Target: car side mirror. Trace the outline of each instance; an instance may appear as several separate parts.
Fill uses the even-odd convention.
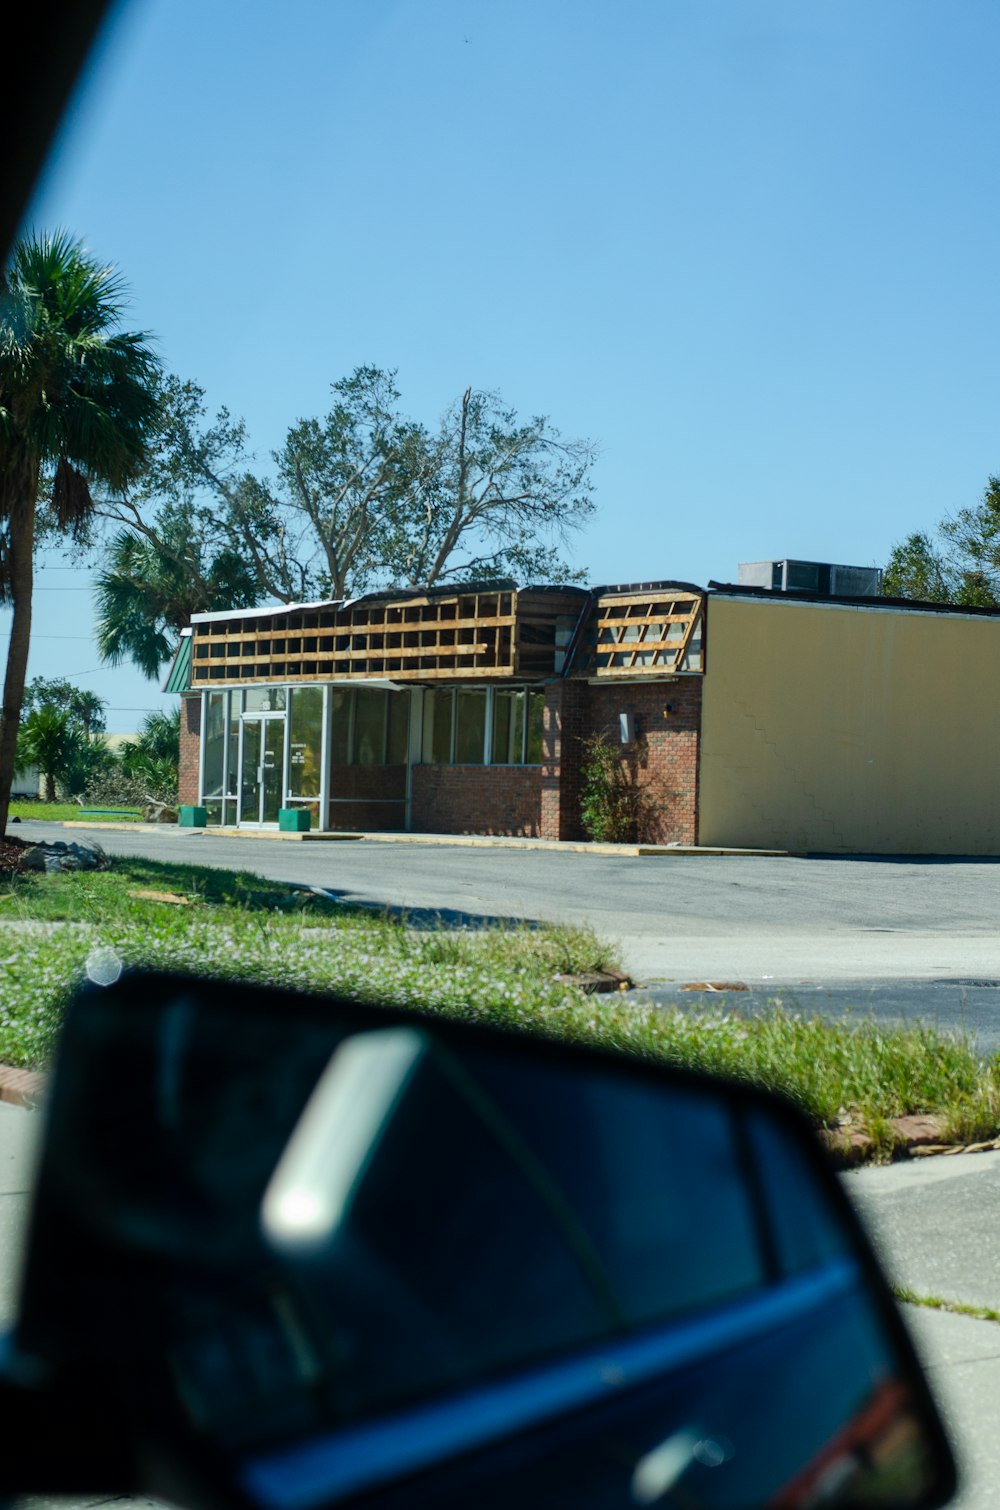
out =
[[[196,1505],[295,1510],[356,1502],[379,1507],[622,1506],[935,1507],[954,1492],[953,1459],[908,1339],[860,1226],[805,1121],[785,1102],[747,1087],[586,1049],[388,1008],[166,975],[130,975],[108,989],[89,987],[70,1006],[52,1083],[18,1325],[7,1360],[6,1411],[28,1427],[34,1409],[53,1448],[47,1475],[36,1454],[1,1462],[0,1487],[11,1492],[145,1492]]]

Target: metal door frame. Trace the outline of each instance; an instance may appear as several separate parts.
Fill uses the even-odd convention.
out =
[[[279,786],[279,808],[284,804],[286,787],[288,732],[288,710],[241,712],[237,781],[237,827],[264,829],[277,829],[279,823],[263,821],[264,785],[262,776],[258,776],[257,814],[255,818],[243,818],[243,790],[245,726],[252,722],[282,721],[285,725],[281,744],[282,758],[281,779]],[[265,746],[265,732],[262,727],[260,732],[262,756]],[[258,771],[264,768],[260,765]]]

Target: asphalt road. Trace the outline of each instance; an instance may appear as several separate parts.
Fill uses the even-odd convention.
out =
[[[416,920],[438,918],[457,924],[493,918],[585,922],[620,945],[625,965],[659,999],[698,1000],[680,989],[688,984],[740,984],[743,1010],[777,996],[794,1006],[831,1013],[870,1011],[890,1019],[917,1017],[974,1032],[983,1051],[1000,1050],[1000,861],[866,858],[628,857],[521,847],[510,848],[362,841],[296,843],[175,829],[149,834],[24,823],[16,830],[22,837],[95,838],[110,852],[256,871],[276,879],[322,886],[348,901],[403,908]]]

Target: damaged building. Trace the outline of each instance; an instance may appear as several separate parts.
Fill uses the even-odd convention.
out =
[[[884,599],[875,570],[786,561],[747,564],[735,584],[658,581],[591,588],[474,583],[418,593],[388,592],[357,599],[197,615],[181,642],[166,688],[182,694],[181,802],[208,826],[341,832],[412,832],[535,836],[555,840],[582,840],[581,777],[589,737],[603,734],[642,793],[639,839],[647,843],[852,853],[1000,853],[1000,804],[994,772],[1000,720],[992,679],[1000,662],[1000,613]]]

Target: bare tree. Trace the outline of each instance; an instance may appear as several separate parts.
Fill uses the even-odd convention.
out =
[[[224,409],[209,421],[203,390],[173,377],[161,385],[159,446],[141,483],[126,497],[103,503],[101,511],[156,557],[161,581],[178,583],[199,608],[239,606],[221,599],[238,585],[240,602],[348,597],[383,586],[425,587],[462,577],[511,576],[524,580],[579,578],[564,558],[564,547],[594,510],[590,474],[597,450],[587,441],[565,441],[544,416],[522,421],[497,395],[468,388],[433,432],[403,414],[394,373],[363,366],[332,385],[333,405],[324,418],[299,419],[288,431],[269,478],[254,471],[244,425]],[[142,583],[121,562],[145,558],[137,544],[126,546],[119,532],[110,550],[118,557],[119,596],[128,613],[142,613]],[[177,624],[164,618],[156,632]]]

